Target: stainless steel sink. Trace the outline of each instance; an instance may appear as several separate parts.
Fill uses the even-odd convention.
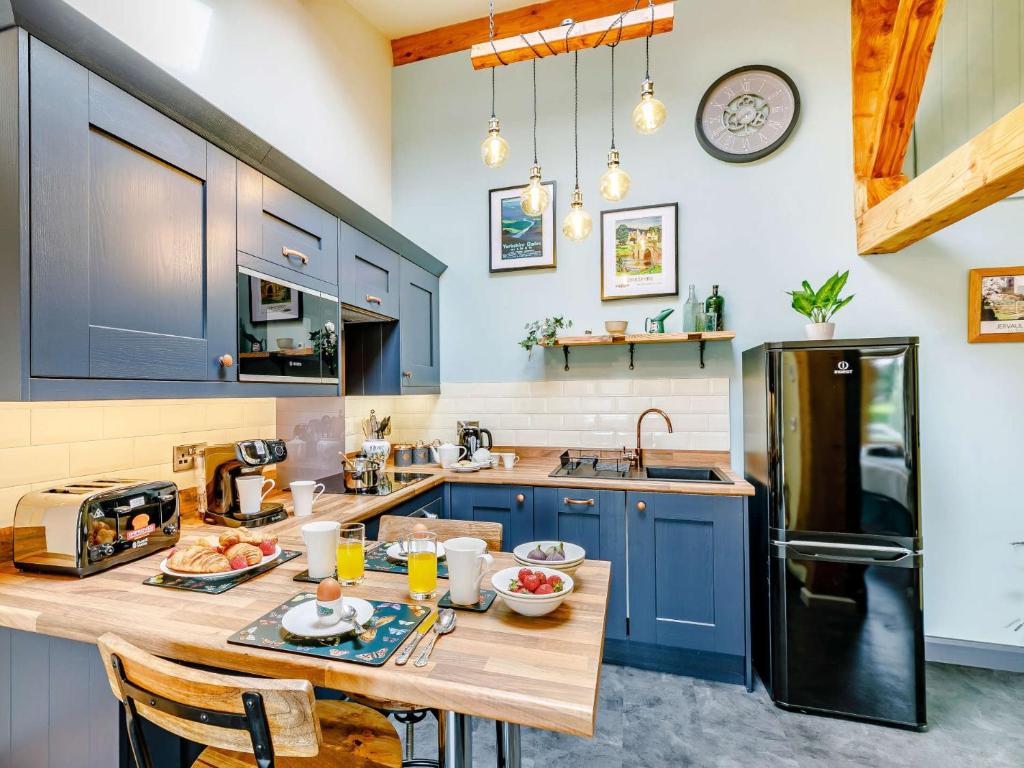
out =
[[[643,468],[644,475],[635,479],[644,479],[654,481],[690,482],[732,484],[731,480],[716,469],[712,467],[653,466]]]

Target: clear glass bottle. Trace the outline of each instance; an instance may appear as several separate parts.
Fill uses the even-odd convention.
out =
[[[704,309],[708,313],[715,313],[716,321],[716,325],[715,330],[720,331],[724,329],[724,298],[719,295],[719,285],[713,285],[712,290],[712,295],[707,298]]]
[[[684,305],[683,314],[683,332],[692,332],[696,330],[696,324],[697,314],[701,307],[701,305],[696,296],[695,288],[695,284],[690,284],[688,297]]]

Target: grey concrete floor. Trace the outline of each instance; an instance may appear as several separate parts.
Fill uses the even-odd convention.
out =
[[[523,729],[523,768],[656,768],[682,766],[763,766],[853,768],[1024,767],[1024,675],[929,663],[927,673],[929,732],[919,733],[836,719],[786,712],[774,706],[762,686],[749,695],[742,687],[605,664],[602,674],[597,729],[593,739],[582,739],[539,730]],[[495,733],[492,721],[476,721],[474,729],[474,767],[495,765]],[[416,727],[416,757],[436,756],[436,732],[432,717]]]

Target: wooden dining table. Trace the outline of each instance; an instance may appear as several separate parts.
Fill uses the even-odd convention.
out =
[[[487,718],[497,722],[499,766],[520,765],[520,728],[524,726],[586,737],[594,734],[611,564],[587,559],[577,572],[575,589],[551,615],[531,619],[512,612],[499,596],[487,612],[458,611],[455,631],[440,637],[426,667],[396,666],[393,658],[379,667],[227,643],[231,635],[300,592],[314,591],[315,585],[292,578],[308,567],[303,555],[219,595],[145,585],[143,581],[157,572],[165,553],[159,553],[84,579],[22,573],[8,565],[0,569],[0,626],[92,643],[105,632],[114,632],[154,654],[187,663],[278,678],[304,678],[321,687],[378,699],[404,702],[439,711],[439,735],[446,768],[461,768],[472,764],[472,718]],[[418,602],[436,609],[436,600],[411,601],[405,574],[367,571],[362,583],[344,589],[347,595],[391,602]],[[290,527],[281,533],[281,547],[305,551],[299,531]],[[510,554],[496,553],[483,585],[490,585],[490,573],[515,564]],[[182,540],[219,533],[221,529],[199,525],[183,531]],[[438,598],[446,591],[447,581],[438,580]]]

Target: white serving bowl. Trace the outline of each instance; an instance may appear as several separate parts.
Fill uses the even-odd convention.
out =
[[[583,563],[582,560],[566,565],[559,561],[556,568],[554,563],[547,565],[543,565],[536,561],[531,561],[514,556],[514,560],[519,566],[533,569],[544,568],[555,570],[564,575],[571,576],[575,576],[576,572]]]
[[[574,574],[585,558],[586,554],[585,550],[578,545],[569,542],[551,541],[532,541],[520,545],[514,548],[513,553],[515,560],[528,567],[552,568],[570,575]],[[530,559],[527,555],[538,546],[543,550],[562,543],[565,553],[565,561],[551,561]]]
[[[554,569],[542,567],[534,567],[530,570],[542,572],[545,576],[558,575],[563,579],[564,587],[562,591],[548,595],[535,595],[529,592],[521,593],[510,592],[507,585],[518,576],[519,567],[509,567],[501,570],[492,575],[491,580],[492,585],[512,611],[525,616],[534,617],[543,616],[556,610],[565,598],[572,593],[574,586],[573,578],[566,573]]]

